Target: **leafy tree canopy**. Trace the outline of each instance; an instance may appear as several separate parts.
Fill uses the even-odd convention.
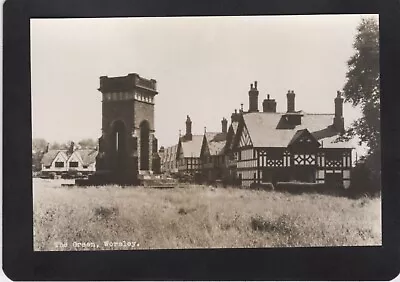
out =
[[[84,139],[78,142],[78,145],[83,149],[92,149],[96,148],[97,144],[98,143],[94,140],[90,138],[86,138],[88,139]]]
[[[379,57],[379,26],[377,20],[373,16],[368,18],[363,18],[357,29],[357,34],[353,46],[355,50],[355,54],[348,60],[348,71],[346,75],[346,83],[343,89],[345,101],[361,107],[362,117],[355,121],[345,133],[344,138],[349,139],[357,135],[360,139],[360,143],[368,145],[369,150],[367,155],[380,154],[380,80]]]

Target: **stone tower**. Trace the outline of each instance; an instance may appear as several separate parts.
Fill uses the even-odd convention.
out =
[[[121,175],[137,178],[137,173],[151,172],[153,167],[152,165],[153,153],[157,153],[157,142],[154,135],[155,131],[154,124],[154,109],[155,97],[158,93],[156,89],[156,80],[152,79],[146,79],[135,73],[131,73],[126,76],[118,77],[110,77],[104,76],[100,77],[100,88],[98,89],[102,94],[102,135],[99,139],[99,152],[96,163],[96,171],[110,172],[114,175]]]

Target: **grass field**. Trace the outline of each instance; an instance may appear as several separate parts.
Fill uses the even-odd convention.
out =
[[[54,180],[34,179],[33,195],[34,201],[34,250],[86,250],[176,248],[275,247],[381,245],[381,198],[364,198],[356,200],[331,196],[315,194],[294,195],[272,191],[261,191],[227,188],[214,188],[196,185],[181,185],[175,188],[162,190],[139,187],[120,188],[116,186],[83,188],[79,187],[61,187],[60,181]]]

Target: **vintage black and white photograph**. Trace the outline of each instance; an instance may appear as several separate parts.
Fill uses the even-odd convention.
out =
[[[282,16],[169,17],[30,19],[31,53],[33,237],[34,251],[80,251],[164,249],[382,246],[381,214],[380,70],[379,61],[379,15],[288,15]]]

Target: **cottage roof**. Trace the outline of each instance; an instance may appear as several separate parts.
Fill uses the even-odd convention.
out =
[[[170,162],[171,161],[176,160],[176,156],[177,150],[178,145],[174,145],[169,147],[168,147],[164,149],[164,153],[162,154],[161,155],[161,161],[162,163],[166,162]]]
[[[58,154],[60,152],[64,152],[68,157],[69,155],[68,150],[50,150],[44,154],[42,158],[41,163],[46,166],[50,166]]]
[[[86,166],[91,164],[95,162],[98,154],[98,151],[93,149],[79,149],[75,151],[80,157],[82,161],[82,165]]]
[[[254,147],[287,147],[290,142],[296,134],[299,134],[299,130],[303,129],[307,129],[323,147],[334,148],[353,148],[354,146],[351,141],[347,142],[335,142],[340,133],[332,126],[333,122],[334,114],[311,114],[302,112],[301,125],[293,125],[288,122],[285,117],[286,113],[256,112],[258,113],[247,113],[242,116],[249,133],[252,143]]]
[[[185,141],[181,140],[181,143],[184,157],[192,157],[199,158],[200,156],[203,138],[205,136],[201,135],[192,135],[192,139],[190,140]]]
[[[226,140],[222,140],[224,141],[212,142],[211,143],[210,141],[209,146],[210,155],[219,155],[223,154],[223,151],[225,146]]]

